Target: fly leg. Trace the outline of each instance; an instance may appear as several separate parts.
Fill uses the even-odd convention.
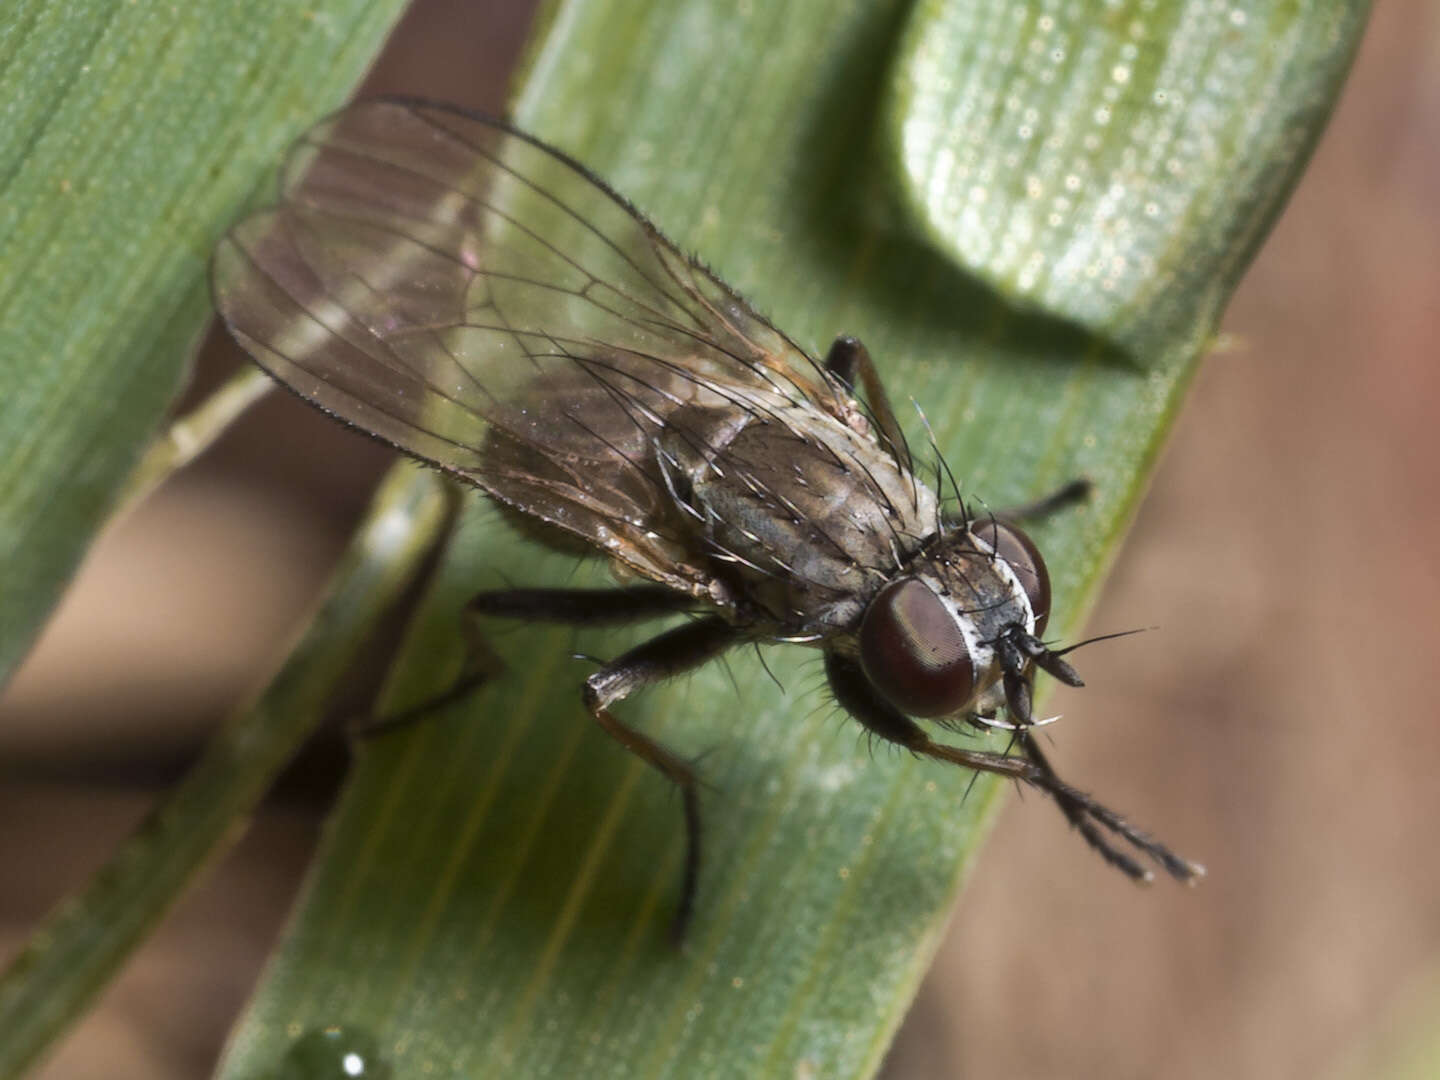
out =
[[[1133,877],[1148,879],[1150,875],[1142,870],[1137,875],[1135,864],[1124,853],[1114,850],[1097,831],[1091,819],[1093,802],[1083,795],[1078,799],[1056,794],[1057,801],[1067,817],[1087,841],[1105,860]],[[1155,860],[1174,878],[1182,883],[1191,884],[1204,875],[1204,867],[1180,857],[1147,833],[1125,824],[1124,830],[1115,830],[1134,846]],[[1032,727],[1019,728],[1016,738],[1020,748],[1043,774],[1062,784],[1034,735]]]
[[[842,380],[847,387],[854,388],[858,382],[863,391],[873,419],[884,443],[898,463],[908,471],[911,465],[908,447],[874,363],[867,349],[859,339],[851,336],[840,336],[833,342],[825,361],[825,370]]]
[[[606,589],[521,588],[489,591],[474,595],[462,613],[462,629],[466,642],[466,665],[452,685],[415,706],[390,716],[368,719],[352,728],[355,736],[368,737],[405,727],[448,705],[464,699],[504,672],[505,664],[491,646],[481,627],[481,619],[493,617],[564,623],[577,626],[620,625],[693,609],[695,602],[692,596],[660,586],[645,585]]]
[[[464,614],[467,625],[473,627],[479,617],[493,617],[564,623],[578,626],[617,625],[694,609],[697,601],[688,594],[657,585],[642,585],[620,588],[598,589],[524,588],[490,591],[477,594],[468,603]]]
[[[1059,778],[1035,735],[1031,709],[1033,670],[1025,670],[1026,660],[1003,638],[996,646],[1006,670],[1003,681],[1006,704],[1012,721],[1012,739],[1039,771],[1063,788],[1068,789]],[[1087,842],[1105,861],[1134,879],[1148,881],[1152,875],[1124,851],[1117,850],[1102,832],[1085,797],[1078,800],[1063,792],[1050,790],[1062,812]],[[1188,883],[1204,871],[1176,855],[1150,836],[1127,825],[1121,835],[1138,849],[1153,858],[1178,880]],[[1063,680],[1074,686],[1080,681],[1076,678]],[[1055,658],[1067,671],[1069,666]]]
[[[1093,489],[1093,483],[1087,478],[1082,477],[1071,481],[1057,489],[1033,501],[994,511],[994,517],[1002,521],[1019,522],[1040,520],[1054,513],[1088,499]]]
[[[990,772],[1026,783],[1051,796],[1063,812],[1104,859],[1138,881],[1149,881],[1152,875],[1127,854],[1115,848],[1103,833],[1115,835],[1155,859],[1177,879],[1188,883],[1203,874],[1203,868],[1183,860],[1109,808],[1059,779],[1033,742],[1029,732],[1022,729],[1019,736],[1033,745],[1026,745],[1026,756],[967,750],[935,742],[913,721],[885,701],[872,687],[856,660],[828,652],[825,658],[828,681],[838,703],[868,730],[913,752],[980,771]]]
[[[584,685],[585,704],[602,729],[680,788],[683,803],[687,843],[680,898],[672,924],[672,939],[678,944],[682,941],[694,909],[701,860],[701,831],[697,774],[691,765],[658,742],[620,721],[609,711],[609,707],[641,688],[699,667],[742,639],[742,633],[723,619],[712,615],[675,628],[637,646],[592,674]]]

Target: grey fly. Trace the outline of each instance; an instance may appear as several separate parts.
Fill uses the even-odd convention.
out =
[[[614,714],[611,707],[643,686],[686,672],[743,643],[798,642],[820,650],[834,699],[871,733],[925,756],[1018,780],[1046,793],[1103,859],[1137,880],[1151,877],[1138,854],[1185,882],[1203,872],[1056,775],[1033,734],[1030,691],[1037,669],[1079,687],[1076,671],[1042,640],[1051,600],[1047,566],[1013,514],[949,512],[916,470],[874,365],[860,342],[841,337],[823,362],[811,357],[581,165],[506,124],[437,105],[381,100],[355,105],[322,122],[299,141],[282,170],[279,204],[238,224],[218,247],[212,265],[214,301],[231,334],[267,372],[313,405],[484,491],[540,542],[603,553],[640,584],[606,590],[510,589],[476,596],[470,613],[596,625],[691,613],[694,617],[603,665],[584,681],[583,702],[604,730],[680,788],[689,843],[675,932],[684,932],[699,878],[701,825],[694,767]],[[915,718],[948,726],[1007,727],[1017,753],[971,750],[933,741]]]

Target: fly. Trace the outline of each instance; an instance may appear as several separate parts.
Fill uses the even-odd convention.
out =
[[[315,406],[484,491],[529,534],[551,546],[593,548],[641,583],[606,590],[509,589],[477,595],[469,614],[604,626],[689,612],[692,618],[606,663],[584,681],[583,702],[602,729],[680,788],[688,843],[675,932],[682,935],[693,908],[700,869],[700,811],[694,767],[611,712],[630,693],[700,666],[742,643],[798,642],[820,650],[834,699],[869,732],[927,757],[1012,778],[1045,792],[1104,860],[1137,880],[1149,880],[1146,858],[1186,883],[1204,872],[1058,776],[1034,736],[1030,694],[1037,669],[1079,687],[1076,671],[1042,640],[1052,601],[1047,566],[1013,513],[971,517],[962,503],[951,513],[917,472],[873,362],[859,340],[840,337],[822,362],[807,354],[577,162],[504,123],[432,104],[387,100],[357,104],[320,123],[298,142],[282,170],[279,204],[239,223],[219,245],[211,267],[215,304],[234,337],[269,374]],[[933,740],[916,719],[951,728],[1006,728],[1017,754],[965,749]],[[1050,509],[1081,492],[1074,485],[1028,510]]]

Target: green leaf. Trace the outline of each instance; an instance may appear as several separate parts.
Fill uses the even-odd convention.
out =
[[[683,852],[678,802],[660,779],[587,722],[577,690],[589,666],[571,654],[616,655],[634,636],[509,626],[493,631],[510,673],[466,703],[363,747],[294,921],[226,1055],[224,1077],[270,1077],[319,1045],[364,1047],[367,1062],[398,1075],[859,1076],[874,1070],[919,981],[995,800],[992,782],[867,746],[820,692],[814,654],[796,646],[765,650],[781,691],[750,653],[624,702],[625,718],[686,754],[704,757],[707,850],[694,929],[683,953],[665,942]],[[1164,289],[1096,316],[1011,290],[1004,266],[969,252],[959,266],[937,254],[921,223],[895,212],[894,176],[922,169],[902,137],[941,79],[986,81],[976,92],[1003,103],[1012,66],[932,54],[923,81],[915,57],[948,27],[973,25],[975,53],[1012,39],[1005,2],[922,6],[813,0],[781,5],[599,2],[554,4],[517,99],[517,120],[594,168],[817,352],[841,331],[866,340],[897,400],[918,400],[963,488],[997,506],[1039,494],[1081,473],[1097,482],[1094,502],[1036,530],[1054,573],[1061,632],[1074,629],[1123,527],[1219,310],[1316,138],[1361,32],[1362,12],[1305,20],[1259,17],[1227,46],[1245,71],[1275,49],[1306,57],[1308,79],[1247,100],[1186,95],[1176,114],[1241,110],[1246,131],[1293,125],[1283,149],[1257,145],[1255,169],[1237,170],[1226,156],[1186,159],[1207,214],[1164,201],[1162,252],[1204,252],[1204,274],[1175,273]],[[462,663],[456,628],[467,595],[509,582],[604,581],[521,542],[479,503],[449,555],[407,651],[392,708],[442,687]],[[1143,49],[1189,48],[1191,24],[1155,3]],[[1074,57],[1113,48],[1115,31],[1101,19],[1066,28]],[[1147,371],[1116,360],[1114,348],[1075,324],[1088,321],[1145,359]],[[971,187],[931,176],[922,184],[945,204]],[[1148,54],[1133,61],[1137,74],[1159,67]],[[1061,818],[1039,799],[1029,812]],[[906,169],[884,157],[900,146]]]
[[[228,1051],[226,1077],[322,1074],[352,1049],[375,1071],[403,1075],[864,1075],[874,1069],[918,983],[1000,789],[985,779],[867,747],[819,691],[814,654],[796,646],[766,650],[782,692],[750,653],[625,702],[625,718],[689,755],[704,755],[707,854],[695,924],[685,952],[665,942],[683,852],[678,803],[660,780],[586,721],[577,690],[588,667],[571,654],[614,655],[634,636],[509,627],[493,631],[511,672],[467,702],[363,746],[292,925]],[[1274,21],[1301,36],[1313,77],[1244,108],[1291,117],[1295,151],[1252,174],[1216,168],[1205,189],[1216,206],[1249,208],[1229,251],[1195,287],[1210,299],[1179,319],[1184,283],[1100,319],[1011,292],[996,264],[944,258],[900,182],[915,76],[915,41],[955,18],[897,1],[726,5],[713,0],[561,2],[551,7],[514,111],[521,123],[592,165],[816,352],[840,331],[866,339],[897,401],[915,396],[965,491],[997,506],[1026,499],[1084,472],[1098,485],[1092,504],[1035,530],[1054,574],[1059,633],[1075,627],[1112,551],[1214,320],[1315,138],[1350,60],[1363,15]],[[443,565],[409,642],[390,706],[422,699],[447,684],[462,664],[457,615],[469,593],[513,581],[601,581],[604,573],[526,546],[478,502]],[[242,190],[312,108],[294,80],[330,70],[322,59],[290,67],[307,35],[288,24],[260,50],[240,49],[231,22],[227,50],[211,59],[253,66],[212,83],[242,84],[254,107],[203,155],[177,140],[149,145],[157,185],[202,159]],[[155,264],[134,262],[98,300],[110,319],[132,318],[128,334],[86,340],[93,367],[151,355],[130,340],[184,319],[156,319]],[[1215,250],[1214,221],[1188,213],[1165,221],[1176,250]],[[55,516],[24,470],[31,501],[12,504],[48,528]],[[973,24],[982,39],[1015,4],[992,0]],[[41,320],[68,350],[90,322]],[[195,84],[171,107],[199,116],[208,98]],[[1277,43],[1260,34],[1238,39],[1236,50],[1271,50]],[[115,136],[92,156],[125,158],[129,143]],[[72,296],[74,281],[61,275],[38,298]],[[17,26],[32,27],[53,13],[22,6]],[[1113,342],[1145,360],[1146,370],[1118,361]],[[88,529],[114,484],[91,496]],[[213,209],[216,187],[183,191]],[[1112,38],[1102,19],[1072,32]],[[185,250],[196,275],[209,241]],[[137,131],[163,134],[165,108]],[[7,79],[16,40],[0,36]],[[171,10],[175,42],[192,16]],[[4,222],[28,236],[31,213]],[[30,143],[43,145],[45,125],[32,120]],[[134,17],[117,4],[110,27]],[[129,385],[111,372],[109,394]]]
[[[1013,304],[1073,321],[1098,336],[1109,336],[1145,364],[1164,363],[1163,340],[1212,326],[1311,149],[1334,97],[1336,62],[1354,45],[1367,4],[1310,5],[1281,0],[1233,4],[1204,1],[1110,0],[1102,5],[999,4],[975,0],[922,0],[904,27],[889,110],[904,199],[934,245]]]
[[[321,0],[303,6],[279,0],[237,5],[213,0],[178,4],[12,0],[0,10],[0,267],[0,683],[23,656],[109,510],[184,377],[189,348],[209,318],[204,269],[214,241],[297,130],[349,93],[403,5],[400,0]]]

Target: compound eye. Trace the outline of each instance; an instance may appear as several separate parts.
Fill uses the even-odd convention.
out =
[[[891,583],[878,593],[867,610],[859,631],[859,653],[862,666],[871,683],[897,708],[909,715],[926,718],[948,715],[966,706],[974,692],[974,668],[962,631],[953,614],[929,587],[912,577]]]
[[[1034,632],[1037,636],[1043,634],[1050,613],[1051,587],[1047,568],[1040,553],[1026,533],[1017,527],[1006,522],[990,519],[972,524],[972,533],[991,546],[999,558],[1008,563],[1017,575],[1029,601],[1036,623]]]

